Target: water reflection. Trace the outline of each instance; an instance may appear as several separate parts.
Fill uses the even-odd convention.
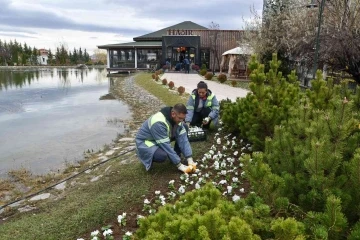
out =
[[[98,98],[113,92],[114,80],[106,77],[106,69],[91,69],[87,70],[79,69],[44,69],[35,71],[0,71],[0,178],[10,169],[16,169],[23,166],[35,173],[41,173],[60,168],[64,165],[64,161],[73,162],[82,159],[82,153],[87,149],[98,149],[116,137],[117,133],[124,133],[124,127],[121,120],[130,117],[130,110],[124,103],[109,97],[102,101]],[[112,119],[115,125],[109,124],[108,119]]]

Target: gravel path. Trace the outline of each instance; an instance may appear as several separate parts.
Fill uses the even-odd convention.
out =
[[[216,96],[219,101],[229,98],[232,101],[236,101],[236,98],[240,97],[241,98],[245,97],[249,91],[245,89],[233,87],[225,84],[221,84],[213,81],[204,80],[204,78],[197,74],[174,73],[166,73],[161,76],[161,80],[165,78],[169,81],[173,81],[175,83],[175,87],[184,86],[187,93],[191,93],[196,87],[199,81],[203,81],[207,83],[208,87]]]

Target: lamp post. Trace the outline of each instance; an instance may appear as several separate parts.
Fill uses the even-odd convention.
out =
[[[318,62],[319,49],[320,45],[320,33],[321,29],[322,17],[324,6],[325,0],[321,0],[319,11],[318,20],[318,26],[316,38],[315,54],[314,59],[313,67],[312,71],[312,75],[313,79],[315,78]],[[307,7],[314,8],[312,7],[317,7],[317,4],[314,3],[314,0],[312,0],[309,6]]]

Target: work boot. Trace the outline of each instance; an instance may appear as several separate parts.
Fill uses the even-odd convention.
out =
[[[185,173],[192,173],[193,171],[192,166],[187,166],[181,163],[180,162],[177,166],[177,168],[181,171]]]

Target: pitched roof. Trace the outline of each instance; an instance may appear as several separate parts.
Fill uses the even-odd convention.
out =
[[[167,30],[172,29],[200,30],[204,30],[209,29],[191,21],[185,21],[175,25],[164,28],[154,32],[137,37],[133,38],[134,41],[142,41],[157,40],[161,40],[161,38],[163,35],[167,35]]]
[[[147,41],[142,42],[131,42],[125,43],[111,44],[98,46],[99,49],[119,48],[120,47],[125,48],[142,47],[160,47],[162,46],[162,42],[156,41]]]

